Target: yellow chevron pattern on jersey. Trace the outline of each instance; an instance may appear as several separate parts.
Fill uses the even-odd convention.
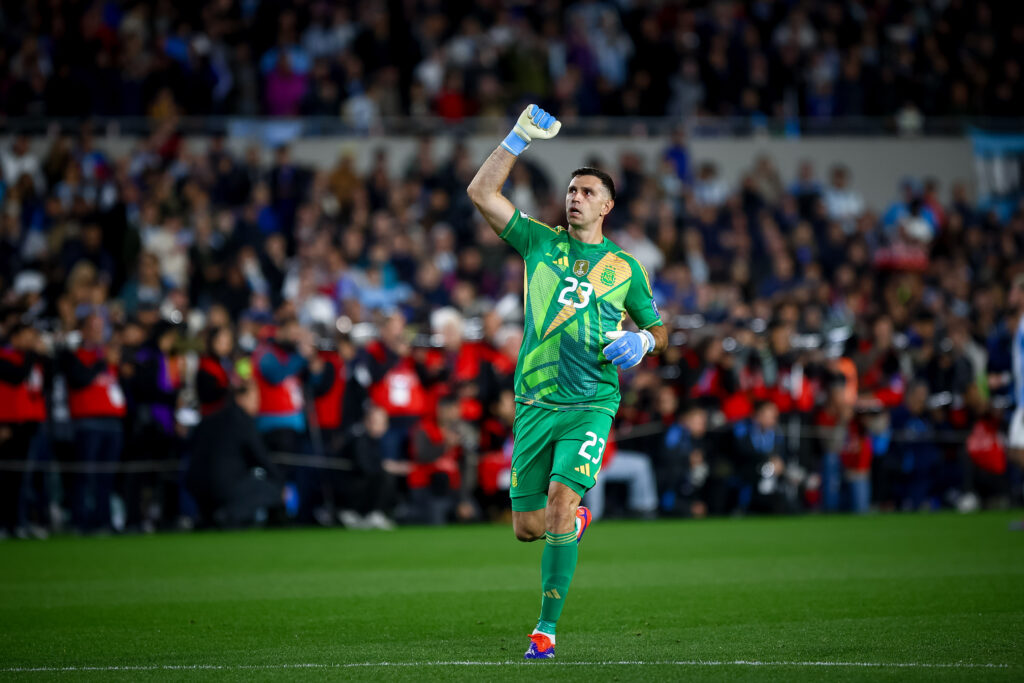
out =
[[[632,268],[628,262],[613,253],[608,253],[590,269],[587,279],[594,288],[594,295],[602,299],[608,292],[628,282],[632,276]],[[611,281],[607,276],[609,272],[613,275]],[[621,296],[625,296],[624,290]]]
[[[601,353],[608,342],[606,333],[620,328],[626,313],[642,328],[661,324],[650,290],[648,278],[636,260],[607,239],[594,243],[585,243],[573,238],[565,228],[549,226],[528,216],[525,212],[516,210],[499,236],[524,257],[524,335],[516,370],[515,391],[517,403],[538,406],[551,410],[587,410],[614,415],[619,402],[618,371]],[[589,466],[578,463],[584,476]],[[597,466],[590,464],[589,469],[594,474]]]

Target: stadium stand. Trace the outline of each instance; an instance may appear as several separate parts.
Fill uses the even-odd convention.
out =
[[[1022,111],[1016,55],[1024,26],[1005,2],[710,3],[708,8],[609,4],[420,3],[415,21],[367,4],[227,2],[210,3],[60,3],[62,12],[44,12],[38,4],[3,3],[0,108],[20,124],[0,149],[0,338],[0,494],[7,533],[38,534],[53,528],[146,530],[218,523],[215,511],[204,515],[185,482],[195,426],[255,383],[260,399],[254,422],[269,448],[249,462],[260,482],[286,480],[288,520],[352,526],[497,518],[506,512],[512,412],[510,384],[522,331],[522,263],[476,217],[464,191],[477,162],[459,141],[440,159],[424,136],[401,173],[383,152],[362,171],[343,153],[329,169],[296,161],[289,146],[233,148],[215,117],[208,137],[185,136],[182,116],[305,115],[338,119],[350,130],[373,131],[393,116],[503,117],[533,96],[570,122],[594,115],[771,117],[876,117],[903,130],[934,117],[999,116]],[[613,169],[620,192],[609,235],[646,265],[671,338],[670,349],[626,376],[602,503],[608,513],[678,515],[992,506],[1020,502],[1020,470],[1008,457],[1003,435],[1012,410],[1012,286],[1024,247],[1024,203],[1000,213],[978,204],[965,183],[943,186],[925,170],[894,188],[890,206],[867,203],[848,168],[805,165],[787,179],[768,156],[753,160],[738,182],[724,180],[710,160],[694,159],[685,136],[665,137],[661,163],[652,166],[626,154]],[[558,223],[560,180],[524,163],[505,189],[517,205]],[[119,146],[90,120],[143,117],[146,134]]]

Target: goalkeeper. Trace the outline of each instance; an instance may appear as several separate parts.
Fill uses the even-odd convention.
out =
[[[637,366],[646,354],[661,352],[667,346],[667,333],[660,319],[646,272],[637,260],[602,235],[603,222],[616,203],[613,179],[596,168],[581,168],[573,172],[565,194],[566,228],[548,226],[518,210],[500,192],[518,156],[535,140],[552,139],[558,132],[562,123],[534,104],[522,112],[514,128],[483,164],[468,187],[468,195],[495,232],[524,257],[526,283],[524,336],[515,373],[516,408],[510,493],[515,537],[524,542],[546,539],[541,562],[542,598],[540,617],[525,658],[553,659],[557,625],[576,566],[578,544],[591,519],[588,509],[579,505],[584,494],[594,485],[619,399],[618,371]],[[623,331],[622,325],[627,312],[640,331]]]

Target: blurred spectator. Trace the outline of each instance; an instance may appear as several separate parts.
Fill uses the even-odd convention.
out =
[[[225,405],[234,390],[241,386],[241,381],[238,375],[234,358],[235,346],[233,333],[230,327],[211,326],[206,333],[205,352],[200,359],[196,375],[196,392],[202,416],[211,415]]]
[[[708,437],[708,424],[707,411],[696,405],[690,405],[665,432],[664,440],[658,455],[656,467],[660,510],[663,514],[702,517],[708,513],[708,502],[711,492],[709,483],[711,452],[707,447]]]
[[[363,14],[352,9],[288,0],[241,12],[237,3],[196,15],[165,4],[133,13],[107,12],[95,20],[105,39],[103,50],[85,55],[74,38],[42,19],[39,9],[13,14],[3,29],[11,58],[0,105],[15,116],[155,115],[295,115],[305,92],[335,83],[353,109],[378,105],[394,74],[410,82],[400,99],[399,113],[421,115],[428,111],[454,121],[492,104],[488,84],[501,74],[504,102],[555,100],[560,112],[627,114],[677,117],[779,114],[821,118],[889,116],[900,131],[917,132],[932,116],[1011,116],[1020,110],[1015,86],[1021,70],[1012,50],[1020,23],[1013,4],[985,1],[967,12],[959,2],[914,4],[912,23],[883,0],[864,0],[853,11],[840,4],[788,4],[762,11],[735,4],[688,7],[683,11],[602,3],[553,3],[523,19],[506,12],[484,18],[471,6],[446,7],[443,23],[432,6],[405,6]],[[329,63],[336,76],[315,75],[317,59]],[[365,130],[366,116],[349,111],[357,128]],[[990,78],[976,76],[978,60],[985,60]],[[67,2],[58,2],[49,12],[67,12]],[[415,41],[415,49],[399,49],[406,40]]]
[[[261,521],[282,519],[284,507],[283,480],[278,469],[271,461],[253,419],[258,410],[259,392],[248,383],[236,391],[219,410],[203,418],[192,436],[191,456],[186,476],[186,485],[198,504],[201,524],[232,528],[246,527]]]
[[[252,373],[260,397],[256,423],[270,453],[297,454],[308,453],[310,447],[307,436],[306,395],[305,383],[310,379],[314,384],[324,367],[323,362],[316,354],[310,331],[299,326],[297,319],[286,314],[279,324],[276,334],[258,347],[253,355]],[[299,468],[297,473],[300,505],[298,515],[301,521],[311,521],[319,488],[315,473],[306,468]]]
[[[178,329],[171,323],[161,320],[153,326],[145,343],[136,351],[129,367],[131,375],[125,378],[131,406],[131,433],[125,435],[127,443],[126,453],[142,457],[148,460],[172,465],[177,461],[178,437],[175,413],[182,384],[178,366],[171,354],[178,340]],[[173,468],[166,472],[126,473],[122,490],[125,496],[125,523],[128,528],[151,531],[160,523],[170,524],[178,520],[178,473]]]
[[[595,519],[599,519],[604,515],[606,486],[610,483],[622,483],[627,485],[627,501],[626,508],[629,514],[642,518],[653,518],[658,506],[658,495],[651,458],[647,453],[617,449],[614,443],[606,446],[603,450],[600,475],[594,487],[585,495],[585,504],[589,506]]]
[[[22,464],[46,419],[46,399],[44,393],[44,374],[48,350],[35,329],[27,325],[19,324],[8,331],[6,342],[0,349],[0,461],[10,465]],[[0,470],[0,534],[7,535],[23,533],[20,504],[22,500],[23,481],[29,478],[22,469],[16,467],[12,470]]]
[[[414,519],[428,524],[443,524],[452,516],[461,521],[476,519],[478,512],[471,496],[476,487],[478,434],[471,424],[461,418],[459,403],[451,398],[445,398],[438,404],[436,419],[425,419],[415,433],[412,446],[413,461],[408,480]]]
[[[70,415],[74,425],[77,463],[83,467],[74,484],[72,517],[75,524],[83,532],[112,530],[111,501],[116,471],[111,466],[121,461],[124,432],[123,422],[126,412],[126,402],[119,375],[121,352],[118,340],[110,339],[108,324],[98,312],[86,314],[80,325],[80,342],[63,352],[60,360],[68,385]]]
[[[397,492],[401,478],[410,472],[409,463],[383,459],[381,447],[382,440],[388,429],[388,415],[381,407],[373,406],[368,409],[362,422],[353,425],[343,440],[342,457],[351,465],[351,470],[340,473],[338,477],[342,482],[343,497],[339,502],[338,520],[347,528],[371,528],[390,530],[395,526],[392,517],[398,498]]]
[[[854,231],[856,222],[864,210],[864,202],[859,193],[850,186],[849,171],[845,166],[838,165],[832,169],[830,175],[830,185],[824,189],[823,198],[827,213],[829,218],[840,223],[848,235]]]

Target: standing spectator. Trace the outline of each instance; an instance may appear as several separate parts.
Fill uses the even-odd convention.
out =
[[[892,411],[892,424],[894,435],[894,444],[889,456],[889,471],[891,478],[893,500],[902,510],[918,510],[933,504],[932,497],[941,455],[936,439],[938,426],[927,404],[929,395],[927,383],[915,380],[907,390],[903,404]]]
[[[69,389],[69,407],[75,433],[77,464],[85,469],[76,477],[73,494],[73,521],[83,532],[111,530],[111,497],[115,475],[112,468],[120,461],[124,435],[122,422],[126,414],[125,399],[119,377],[121,351],[117,341],[109,338],[106,321],[100,313],[92,312],[85,316],[80,325],[81,344],[77,347],[64,350],[60,359]]]
[[[830,184],[825,190],[823,197],[828,217],[840,223],[847,234],[852,234],[855,230],[857,221],[865,209],[864,200],[858,192],[850,187],[849,180],[850,173],[846,166],[836,165],[831,169]]]
[[[23,176],[29,176],[37,193],[44,192],[46,186],[43,172],[38,156],[31,151],[28,136],[22,133],[17,135],[11,143],[9,148],[0,155],[0,168],[2,168],[2,179],[8,188],[14,187]]]
[[[293,66],[292,59],[286,52],[280,52],[277,57],[276,64],[266,77],[264,87],[267,113],[272,116],[297,116],[300,112],[300,106],[306,91],[307,83],[306,74],[298,72]]]

